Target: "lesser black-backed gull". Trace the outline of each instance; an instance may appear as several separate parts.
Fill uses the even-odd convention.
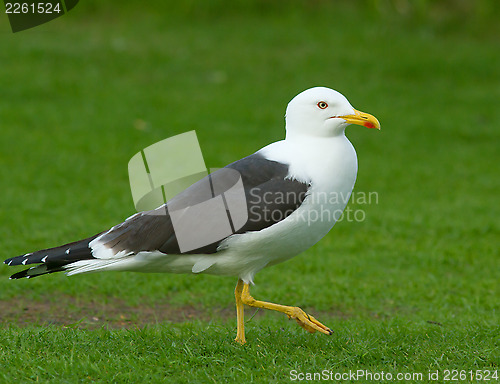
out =
[[[355,150],[345,135],[345,129],[350,123],[379,129],[379,122],[374,116],[355,110],[344,96],[335,90],[317,86],[301,93],[291,100],[286,109],[286,138],[271,144],[251,155],[226,166],[192,185],[155,210],[137,213],[109,230],[83,240],[7,259],[4,263],[11,266],[34,264],[38,265],[14,274],[11,279],[28,278],[63,270],[68,275],[100,271],[125,271],[183,273],[202,273],[237,276],[238,280],[235,292],[237,312],[237,342],[245,344],[244,321],[244,305],[283,312],[308,331],[332,334],[331,330],[299,308],[255,300],[248,291],[255,274],[261,269],[284,261],[305,251],[327,234],[341,215],[353,189],[357,173],[357,158]],[[214,239],[214,234],[205,228],[219,228],[222,222],[214,204],[205,204],[209,209],[202,209],[204,204],[218,196],[224,198],[217,200],[225,208],[231,229],[230,235]],[[239,179],[242,193],[245,210],[244,215],[231,215],[232,209],[242,202],[233,191]],[[196,222],[191,218],[183,223],[177,220],[190,210],[196,213]],[[180,232],[184,238],[193,239],[191,247],[181,247]],[[342,198],[328,198],[334,195]]]

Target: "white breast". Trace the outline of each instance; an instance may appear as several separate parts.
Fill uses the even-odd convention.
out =
[[[300,208],[279,223],[260,231],[231,236],[221,245],[228,248],[225,254],[217,254],[221,258],[208,272],[226,274],[216,266],[229,270],[238,269],[238,274],[242,279],[251,281],[256,272],[266,266],[284,261],[304,251],[312,246],[327,234],[341,215],[348,201],[355,182],[357,171],[357,159],[354,147],[344,135],[338,137],[310,139],[311,143],[283,141],[271,144],[260,151],[268,159],[290,164],[289,176],[303,182],[310,183],[311,187],[307,196]]]

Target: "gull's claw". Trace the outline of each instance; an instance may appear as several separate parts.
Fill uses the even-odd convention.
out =
[[[313,317],[304,312],[301,308],[282,305],[256,300],[250,295],[249,288],[249,284],[244,282],[240,279],[237,284],[235,291],[238,324],[236,342],[243,344],[245,343],[244,322],[244,314],[243,305],[245,304],[252,307],[262,308],[277,311],[286,314],[290,320],[292,318],[303,328],[312,334],[317,331],[327,335],[332,335],[333,331],[318,321]]]
[[[291,311],[287,314],[289,318],[295,319],[298,324],[307,331],[311,333],[318,331],[327,335],[332,335],[333,331],[321,323],[312,316],[304,312],[301,308],[297,307],[292,307]]]

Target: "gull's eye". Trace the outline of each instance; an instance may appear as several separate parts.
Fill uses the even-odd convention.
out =
[[[329,106],[328,105],[326,102],[322,101],[319,101],[321,102],[318,102],[317,106],[321,109],[325,109]]]

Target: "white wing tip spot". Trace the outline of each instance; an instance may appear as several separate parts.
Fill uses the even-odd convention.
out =
[[[26,264],[28,260],[27,258],[23,260],[22,263],[23,265],[27,265]]]
[[[69,254],[70,252],[70,248],[68,248],[65,252],[65,254]]]
[[[42,263],[45,263],[47,258],[48,258],[48,255],[44,256],[41,260]]]

